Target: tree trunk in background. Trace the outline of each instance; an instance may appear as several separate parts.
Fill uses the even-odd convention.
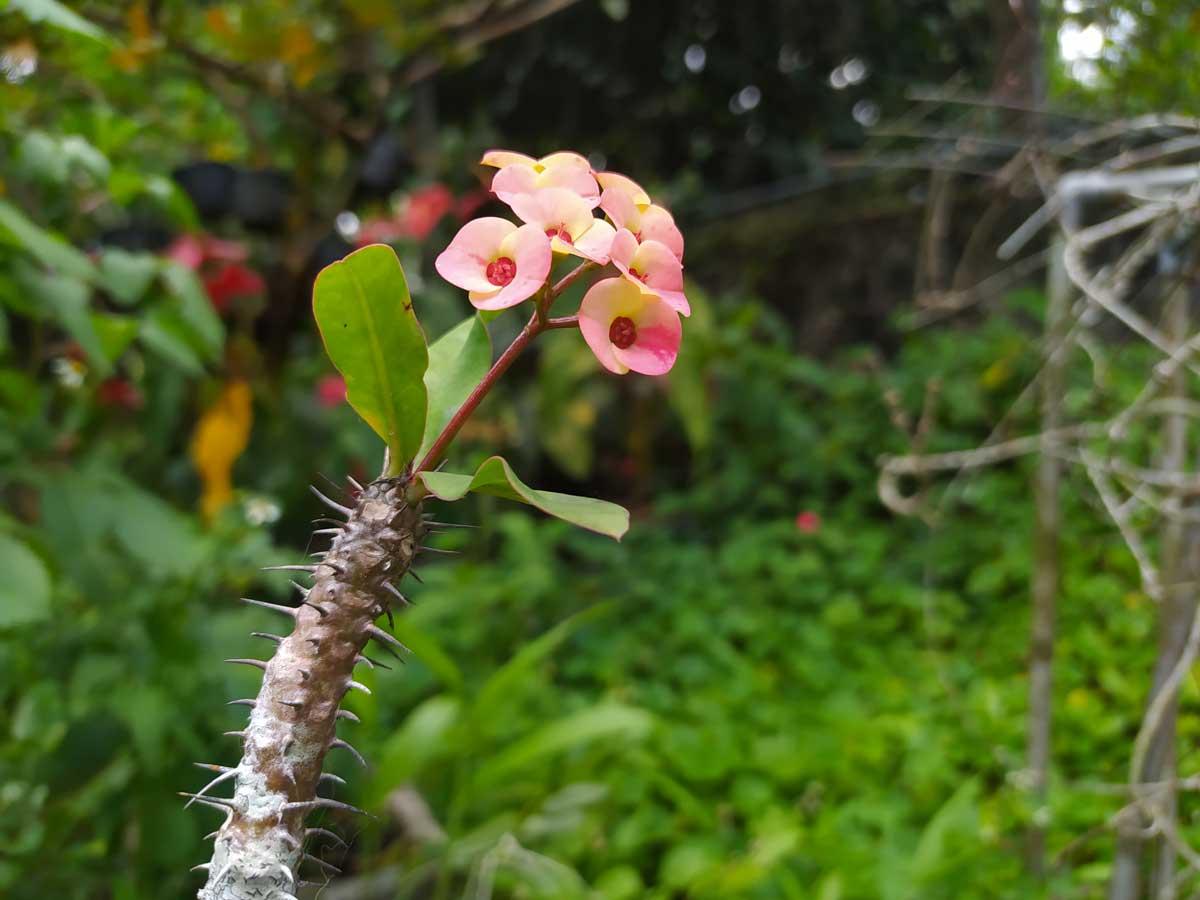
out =
[[[1038,461],[1034,490],[1035,497],[1034,562],[1032,582],[1026,767],[1030,776],[1030,788],[1036,808],[1033,820],[1026,835],[1026,860],[1029,871],[1040,878],[1044,874],[1045,854],[1045,818],[1048,775],[1051,759],[1052,673],[1057,596],[1060,578],[1059,552],[1061,460],[1049,453],[1042,453]],[[1063,398],[1068,354],[1064,351],[1057,352],[1069,328],[1071,285],[1063,264],[1064,238],[1057,236],[1052,246],[1047,288],[1041,396],[1041,431],[1048,434],[1061,427]]]
[[[1160,614],[1157,660],[1155,666],[1151,699],[1158,693],[1182,653],[1196,610],[1196,591],[1192,583],[1195,576],[1194,556],[1198,537],[1196,524],[1169,517],[1164,521],[1162,539],[1162,561],[1166,590]],[[1161,724],[1148,749],[1142,780],[1148,782],[1173,781],[1176,776],[1176,725],[1178,702],[1176,695],[1164,714]],[[1170,416],[1165,422],[1163,470],[1185,471],[1190,456],[1187,437],[1188,417],[1182,412]],[[1174,881],[1175,855],[1171,846],[1160,837],[1156,839],[1156,847],[1150,875],[1150,896],[1160,900],[1175,898]],[[1186,341],[1190,328],[1190,288],[1185,286],[1178,289],[1168,301],[1166,331],[1174,343]],[[1170,396],[1187,399],[1187,370],[1182,366],[1172,379]],[[1164,794],[1163,807],[1172,820],[1176,819],[1177,793],[1172,784]]]
[[[1200,544],[1200,525],[1164,517],[1162,528],[1161,566],[1164,577],[1164,596],[1159,612],[1157,655],[1147,707],[1152,703],[1181,656],[1196,612],[1196,554]],[[1108,900],[1135,900],[1139,895],[1144,844],[1142,833],[1151,823],[1137,811],[1121,818]],[[1172,782],[1175,778],[1175,750],[1178,701],[1176,695],[1167,706],[1148,747],[1142,771],[1133,773],[1134,780],[1143,783]],[[1175,853],[1167,842],[1157,837],[1152,844],[1154,852],[1150,867],[1147,896],[1156,900],[1174,900]],[[1163,451],[1160,466],[1163,471],[1180,472],[1188,468],[1187,414],[1180,412],[1165,417]],[[1187,339],[1190,330],[1190,289],[1186,286],[1177,289],[1168,300],[1164,331],[1175,344]],[[1177,798],[1173,784],[1152,796],[1171,820],[1175,821]],[[1169,398],[1188,399],[1187,369],[1180,367],[1166,393]]]
[[[1040,30],[1039,0],[991,0],[989,8],[996,49],[993,71],[992,96],[994,100],[1031,110],[1041,107],[1045,99],[1045,77]],[[1015,108],[1004,115],[1014,125],[1019,125],[1023,119],[1030,123],[1024,130],[1031,134],[1037,126],[1031,123],[1038,117]]]

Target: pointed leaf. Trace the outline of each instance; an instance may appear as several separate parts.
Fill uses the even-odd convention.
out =
[[[7,201],[0,200],[0,239],[7,238],[23,248],[45,266],[63,274],[88,281],[96,275],[95,268],[86,255],[54,234],[38,226],[19,209]]]
[[[426,488],[439,499],[450,501],[459,500],[469,492],[485,493],[531,505],[550,515],[576,525],[620,540],[629,527],[629,512],[616,504],[601,500],[532,489],[518,479],[507,461],[495,455],[484,461],[473,476],[446,472],[421,472],[420,476]]]
[[[176,303],[173,308],[179,320],[196,339],[205,359],[213,363],[220,358],[225,339],[225,327],[215,310],[198,276],[192,271],[177,263],[169,262],[162,266],[163,280]]]
[[[654,720],[650,713],[635,707],[614,703],[605,703],[573,713],[547,724],[493,756],[476,770],[476,783],[479,788],[509,778],[522,769],[547,758],[592,741],[621,738],[620,747],[645,738],[653,725]]]
[[[427,391],[423,378],[429,361],[423,332],[414,313],[403,271],[393,248],[379,244],[365,247],[326,267],[318,276],[314,288],[314,313],[330,359],[346,379],[348,403],[386,442],[390,451],[390,474],[398,474],[412,460],[421,444],[427,412]]]
[[[69,6],[56,0],[10,0],[9,9],[23,13],[31,22],[44,22],[49,25],[97,40],[107,42],[109,36],[98,27],[72,10]]]
[[[4,578],[0,580],[0,627],[18,625],[45,618],[49,612],[51,581],[44,563],[27,545],[11,537],[0,535],[0,571],[4,571]]]
[[[48,313],[53,320],[76,341],[86,354],[89,362],[101,376],[107,376],[111,371],[111,364],[95,328],[90,309],[91,292],[86,283],[72,276],[48,273],[37,269],[31,265],[25,264],[18,269],[18,277],[25,288],[37,298],[39,308]]]
[[[160,261],[150,254],[133,253],[117,248],[111,248],[104,251],[99,260],[99,275],[101,284],[118,304],[127,306],[136,303],[144,295],[160,268]]]
[[[525,680],[528,673],[543,661],[580,627],[607,612],[612,606],[607,603],[600,603],[573,615],[559,623],[532,641],[524,645],[516,654],[489,677],[476,694],[474,706],[481,719],[485,723],[501,709],[507,698],[515,696],[519,685]]]
[[[429,366],[424,378],[429,397],[429,406],[421,448],[416,455],[419,460],[465,401],[473,389],[485,376],[491,364],[492,347],[488,332],[479,315],[473,315],[445,334],[429,347]]]

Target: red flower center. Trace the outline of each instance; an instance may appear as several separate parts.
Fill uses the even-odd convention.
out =
[[[550,239],[557,238],[567,244],[573,244],[570,234],[563,225],[558,225],[546,229],[545,233]]]
[[[637,336],[637,329],[635,324],[629,317],[621,316],[613,320],[610,326],[609,338],[612,344],[619,349],[626,349],[635,343]]]
[[[641,273],[635,268],[629,268],[629,274],[634,278],[639,280],[645,282],[648,276],[646,273]]]
[[[486,265],[486,278],[492,284],[498,287],[502,287],[508,284],[514,279],[516,272],[516,264],[510,257],[500,257]]]

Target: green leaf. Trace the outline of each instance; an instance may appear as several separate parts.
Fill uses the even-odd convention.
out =
[[[538,665],[555,650],[577,629],[608,611],[610,605],[602,602],[567,618],[524,646],[507,662],[492,674],[479,690],[473,705],[483,721],[496,717],[495,713],[507,699],[515,694],[518,686],[532,668]]]
[[[550,515],[576,525],[620,540],[629,527],[629,512],[616,504],[601,500],[533,489],[521,482],[504,458],[494,456],[484,461],[473,476],[446,472],[422,472],[419,476],[428,490],[439,499],[453,501],[460,499],[469,492],[485,493],[531,505]]]
[[[171,262],[162,266],[163,278],[172,297],[178,301],[177,313],[180,320],[196,337],[203,356],[207,361],[216,362],[220,357],[225,338],[225,328],[220,318],[214,310],[202,283],[196,274],[182,265]]]
[[[410,713],[402,726],[383,742],[371,793],[379,800],[392,789],[409,781],[423,769],[426,764],[444,752],[449,744],[451,734],[461,715],[461,702],[454,696],[436,695],[423,702]]]
[[[146,347],[188,375],[203,375],[204,365],[194,334],[176,311],[160,306],[149,313],[142,321],[139,338]]]
[[[104,31],[57,0],[8,0],[7,9],[23,13],[32,22],[44,22],[49,25],[103,42],[107,42],[107,36]]]
[[[95,268],[85,254],[70,245],[59,237],[35,224],[20,210],[7,201],[0,200],[0,236],[7,235],[44,265],[63,274],[89,281],[95,276]]]
[[[114,363],[128,347],[137,336],[139,329],[139,323],[134,317],[103,313],[93,313],[90,319],[105,358]]]
[[[491,340],[482,320],[477,313],[449,331],[429,346],[429,365],[424,378],[429,397],[424,436],[416,458],[422,459],[430,446],[490,368],[492,352]]]
[[[424,336],[413,309],[403,271],[394,250],[384,245],[372,245],[356,251],[321,270],[314,286],[314,314],[330,359],[346,379],[348,402],[387,444],[390,452],[389,474],[398,474],[413,459],[422,442],[428,403],[427,390],[423,378],[430,360]]]
[[[159,260],[148,254],[138,254],[115,248],[104,250],[99,262],[100,283],[111,295],[114,301],[122,305],[132,305],[142,298],[160,268]]]
[[[39,308],[46,313],[82,347],[92,365],[102,377],[111,372],[111,365],[101,340],[95,329],[90,310],[90,289],[86,283],[72,276],[42,272],[26,264],[18,273],[18,277],[27,289],[37,298]]]
[[[490,758],[476,770],[476,782],[479,787],[500,781],[533,764],[581,745],[601,740],[621,738],[620,747],[644,739],[653,725],[654,719],[647,711],[623,704],[606,703],[573,713],[545,725]]]
[[[463,677],[461,671],[450,654],[440,646],[432,636],[422,630],[408,616],[397,616],[393,630],[395,636],[413,652],[414,656],[422,662],[447,688],[456,693],[461,692],[463,685]]]
[[[14,626],[46,618],[49,613],[51,585],[50,576],[43,561],[22,542],[8,536],[0,535],[0,570],[5,574],[0,581],[0,627]]]

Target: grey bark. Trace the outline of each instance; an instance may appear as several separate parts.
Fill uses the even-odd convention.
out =
[[[1037,809],[1026,835],[1026,860],[1028,871],[1040,878],[1045,872],[1045,826],[1042,812],[1047,802],[1048,775],[1051,762],[1052,678],[1057,598],[1060,580],[1059,550],[1061,509],[1060,492],[1062,464],[1055,454],[1043,452],[1039,457],[1035,479],[1035,515],[1029,659],[1029,682],[1026,761],[1033,800]],[[1041,434],[1055,434],[1062,426],[1062,407],[1068,356],[1061,346],[1069,328],[1071,285],[1063,263],[1064,238],[1057,236],[1052,246],[1045,321],[1041,397]]]
[[[1168,516],[1163,522],[1161,537],[1161,567],[1164,574],[1164,595],[1159,611],[1157,653],[1147,706],[1153,703],[1182,655],[1196,611],[1197,552],[1200,548],[1200,526]],[[1120,819],[1109,900],[1135,900],[1141,893],[1147,820],[1139,811],[1131,810]],[[1141,772],[1132,773],[1135,780],[1142,783],[1172,782],[1175,778],[1175,752],[1178,699],[1174,694],[1169,700],[1148,747]],[[1172,900],[1175,896],[1175,853],[1167,842],[1158,837],[1152,842],[1146,895],[1157,900]],[[1164,440],[1160,467],[1166,472],[1184,472],[1188,466],[1189,454],[1186,413],[1169,414],[1164,421]],[[1187,340],[1190,327],[1188,288],[1177,289],[1167,302],[1165,330],[1170,340],[1177,343]],[[1154,801],[1173,822],[1176,815],[1177,797],[1174,787],[1167,787]],[[1187,370],[1180,366],[1166,392],[1169,397],[1187,399]]]

